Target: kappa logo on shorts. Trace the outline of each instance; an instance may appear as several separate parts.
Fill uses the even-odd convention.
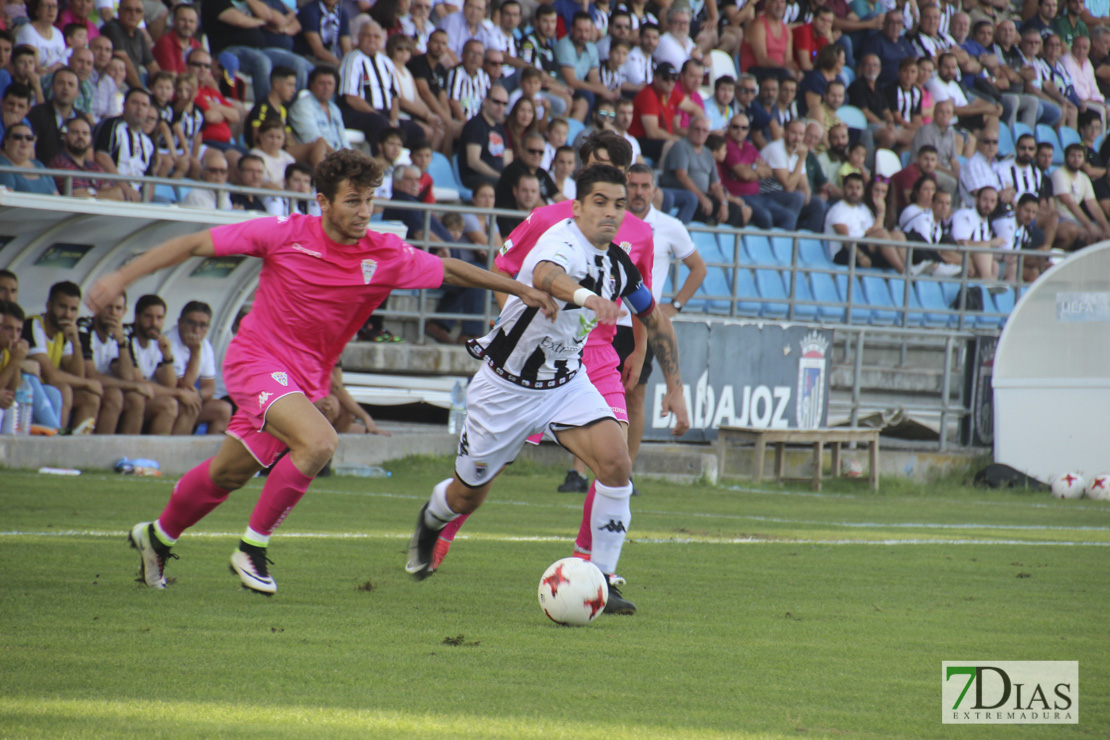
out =
[[[274,380],[284,387],[288,386],[288,378],[286,372],[275,372],[270,375]]]
[[[264,406],[269,397],[274,394],[264,391],[260,393],[258,398],[260,407]]]
[[[365,284],[369,284],[377,268],[377,261],[369,259],[364,259],[361,263],[362,276]]]

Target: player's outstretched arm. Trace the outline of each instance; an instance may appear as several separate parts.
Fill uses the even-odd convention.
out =
[[[533,284],[539,289],[561,301],[573,303],[592,310],[600,324],[612,325],[627,312],[615,303],[607,300],[583,287],[566,273],[563,267],[553,262],[541,261],[533,269]]]
[[[161,269],[179,264],[192,257],[211,257],[215,256],[210,230],[204,230],[171,239],[154,247],[126,265],[115,271],[98,279],[87,292],[85,300],[87,306],[95,313],[122,293],[129,284],[140,278],[153,273]]]
[[[679,357],[677,347],[677,341],[673,326],[659,306],[655,305],[651,313],[638,317],[647,329],[648,341],[666,381],[667,389],[661,404],[662,414],[675,413],[676,423],[672,430],[672,436],[680,436],[690,429],[689,416],[685,401],[679,367]]]
[[[516,295],[528,306],[540,309],[548,319],[554,319],[558,312],[558,305],[549,293],[526,285],[506,276],[495,274],[487,270],[454,258],[444,258],[444,283],[458,286],[479,288]]]

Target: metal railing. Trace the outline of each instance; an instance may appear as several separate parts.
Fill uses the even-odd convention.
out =
[[[969,413],[965,405],[951,402],[953,366],[960,365],[966,339],[980,333],[996,334],[1004,313],[969,310],[967,303],[970,286],[1013,289],[1015,284],[967,278],[973,254],[986,253],[1017,262],[1017,276],[1021,275],[1025,258],[1045,256],[1008,250],[943,245],[946,250],[961,255],[961,275],[949,278],[910,274],[914,251],[938,246],[916,242],[854,238],[837,235],[713,226],[690,222],[688,231],[710,233],[720,247],[722,234],[733,241],[731,260],[721,247],[722,260],[705,260],[707,268],[725,270],[730,282],[728,295],[699,292],[694,298],[710,304],[727,304],[727,311],[685,312],[679,320],[778,321],[827,327],[847,335],[845,364],[853,365],[850,418],[855,427],[862,411],[862,359],[869,340],[897,342],[904,362],[910,349],[943,347],[944,362],[939,402],[917,406],[904,406],[905,410],[940,413],[940,449],[947,447],[949,423]],[[522,219],[522,211],[478,208],[473,206],[388,200],[374,204],[385,208],[422,211],[423,236],[409,242],[424,249],[444,248],[475,253],[485,251],[485,265],[491,268],[499,245],[495,242],[497,216]],[[277,190],[176,179],[36,168],[33,174],[62,179],[64,195],[72,193],[73,178],[142,183],[148,195],[155,185],[195,188],[305,201],[314,199],[313,195]],[[417,337],[423,337],[428,320],[479,320],[488,325],[500,313],[490,293],[485,294],[482,314],[437,313],[432,301],[439,298],[439,290],[394,291],[417,297],[414,309],[380,309],[377,314],[394,320],[415,321]],[[433,213],[455,213],[488,217],[486,246],[465,242],[440,242],[430,238]],[[854,257],[860,245],[895,247],[904,251],[907,271],[903,274],[856,267]],[[773,270],[783,282],[784,295],[771,298],[740,294],[740,270]],[[860,277],[901,278],[902,296],[891,296],[896,305],[867,304],[857,292]],[[805,241],[842,243],[850,256],[846,266],[809,264],[802,258],[800,244]],[[759,263],[747,260],[744,237],[760,237],[791,240],[790,260],[777,258]],[[914,282],[959,285],[957,305],[944,308],[922,305],[915,297]],[[812,289],[799,296],[800,281],[819,275],[845,280],[845,295],[837,300],[819,300]],[[878,325],[854,321],[854,316],[871,316],[875,310],[896,313],[895,320]],[[842,319],[800,317],[799,307],[826,308]],[[916,325],[925,314],[949,318],[945,326]],[[671,266],[671,298],[681,287],[678,261]],[[764,307],[786,303],[785,313],[767,314]],[[28,172],[26,168],[0,165],[0,172]],[[980,325],[979,318],[994,318],[993,326]],[[745,304],[757,304],[755,310],[745,308]]]

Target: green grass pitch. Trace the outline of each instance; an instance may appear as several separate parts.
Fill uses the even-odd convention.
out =
[[[897,738],[1103,738],[1110,735],[1110,650],[1106,613],[1110,598],[1110,502],[1052,500],[1047,494],[981,491],[950,481],[928,484],[886,479],[877,494],[858,481],[830,481],[823,494],[778,487],[683,485],[643,480],[619,571],[629,580],[623,592],[641,608],[635,617],[601,617],[589,628],[562,628],[546,620],[536,601],[536,586],[546,565],[570,553],[583,496],[554,492],[563,472],[518,464],[499,479],[488,502],[464,527],[440,573],[416,584],[402,571],[406,545],[419,505],[452,465],[448,459],[412,459],[393,464],[390,479],[320,478],[270,544],[278,593],[272,600],[241,590],[226,563],[262,484],[255,480],[182,538],[168,567],[171,586],[160,593],[137,586],[138,556],[124,544],[127,528],[160,513],[173,482],[89,473],[74,479],[0,470],[0,737],[256,738],[346,737],[431,738]],[[947,660],[1078,660],[1080,669],[1078,726],[954,726],[941,724],[941,662]]]

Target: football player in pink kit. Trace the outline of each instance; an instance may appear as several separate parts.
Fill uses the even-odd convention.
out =
[[[167,506],[156,521],[136,524],[128,539],[140,553],[143,581],[152,588],[165,588],[164,567],[178,538],[288,448],[290,453],[274,463],[244,535],[229,564],[245,588],[271,596],[277,590],[266,557],[270,536],[302,497],[314,477],[335,453],[337,433],[312,403],[329,393],[331,371],[346,344],[394,288],[435,288],[445,283],[510,292],[552,317],[559,310],[550,295],[457,260],[439,258],[412,247],[394,235],[368,232],[374,192],[382,180],[382,168],[363,154],[343,149],[328,156],[317,168],[318,201],[323,215],[256,219],[170,239],[94,284],[86,301],[95,312],[136,279],[195,257],[246,255],[264,260],[253,305],[228,349],[224,364],[225,383],[237,409],[218,454],[189,471],[175,486]]]
[[[616,324],[600,324],[591,331],[582,353],[582,361],[590,380],[605,399],[623,430],[627,430],[628,416],[625,394],[626,383],[633,387],[637,382],[645,351],[644,332],[639,322],[633,322],[637,347],[625,362],[625,379],[620,370],[621,359],[614,347]],[[518,275],[526,257],[543,234],[572,215],[573,199],[534,210],[527,219],[510,234],[495,262],[495,268],[506,275]],[[613,241],[627,251],[649,290],[654,259],[652,228],[640,219],[627,212]],[[580,155],[584,167],[597,163],[613,164],[624,171],[631,165],[632,149],[621,135],[600,131],[588,138],[581,148]],[[597,484],[596,478],[588,490],[574,552],[575,556],[590,560],[593,540],[592,520]],[[440,532],[432,562],[432,570],[439,567],[446,555],[456,534],[468,517],[464,514],[446,525]],[[605,609],[606,613],[633,614],[637,607],[621,595],[618,586],[623,584],[623,579],[610,573],[610,597]],[[671,432],[677,437],[688,429],[688,420],[682,417]],[[538,443],[541,435],[536,435],[528,441]],[[504,307],[504,297],[498,296],[499,303]]]

